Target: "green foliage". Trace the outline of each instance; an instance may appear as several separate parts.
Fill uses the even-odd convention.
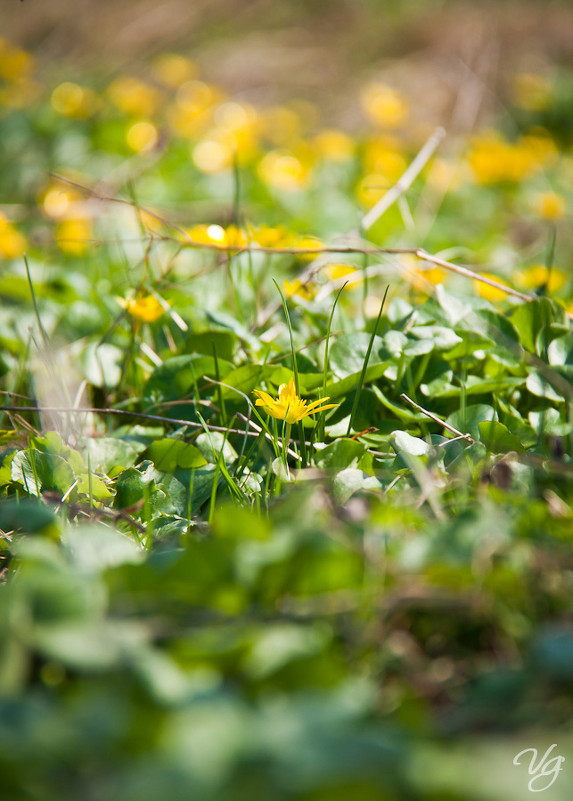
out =
[[[158,96],[157,109],[134,113],[111,101],[112,88],[70,90],[88,106],[65,106],[66,84],[2,112],[0,126],[7,204],[23,222],[0,218],[0,380],[4,405],[0,440],[0,793],[12,801],[157,801],[260,801],[500,800],[515,775],[511,757],[528,745],[530,732],[548,732],[573,762],[572,604],[573,458],[573,332],[564,305],[571,302],[570,234],[560,228],[546,260],[498,275],[532,295],[502,299],[458,275],[433,276],[410,242],[435,252],[462,246],[496,265],[542,259],[548,219],[531,220],[523,210],[549,179],[561,182],[571,151],[554,152],[537,127],[543,119],[564,143],[563,108],[533,115],[515,142],[496,143],[503,157],[480,174],[491,144],[471,144],[457,183],[435,204],[443,188],[429,167],[361,240],[350,230],[369,191],[393,182],[371,164],[411,162],[421,143],[360,133],[341,159],[326,155],[294,107],[285,111],[299,133],[271,129],[263,111],[220,99],[215,88],[191,79],[175,90],[131,86],[128,102]],[[255,405],[254,389],[276,396],[294,375],[299,399],[336,404],[321,415],[306,414],[295,430]],[[55,170],[100,187],[117,175],[117,198],[101,204],[78,186],[44,177]],[[253,152],[221,166],[201,160],[235,136],[253,138]],[[506,165],[526,147],[532,173],[508,177]],[[511,231],[543,225],[523,249]],[[137,149],[138,131],[157,132],[157,142]],[[492,770],[491,743],[503,736],[503,755]],[[12,252],[28,237],[26,267]],[[253,129],[230,131],[236,118]]]

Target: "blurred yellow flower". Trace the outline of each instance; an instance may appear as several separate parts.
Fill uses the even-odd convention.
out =
[[[158,89],[136,78],[128,76],[121,76],[112,82],[107,89],[107,95],[112,104],[120,111],[129,116],[148,118],[153,116],[159,106],[161,95]]]
[[[312,300],[315,294],[314,288],[307,282],[304,284],[298,279],[294,279],[292,282],[287,280],[283,281],[283,289],[287,298],[299,298],[308,301]]]
[[[496,132],[488,132],[474,138],[468,157],[468,161],[477,182],[486,185],[504,181],[517,182],[531,175],[541,168],[549,165],[554,162],[558,155],[555,145],[545,133],[533,134],[523,137],[512,143],[506,141]]]
[[[78,205],[82,200],[81,195],[71,187],[59,183],[49,185],[40,201],[44,211],[48,216],[54,219],[61,219],[67,216],[77,216],[76,210]]]
[[[92,234],[91,220],[84,218],[71,218],[63,220],[56,225],[55,234],[55,239],[61,251],[69,255],[78,256],[84,255],[87,250]]]
[[[261,247],[270,248],[274,247],[279,248],[292,246],[296,235],[292,234],[286,227],[281,225],[277,226],[260,225],[255,227],[248,225],[249,236],[252,242]]]
[[[152,294],[135,298],[116,298],[117,302],[122,306],[133,319],[139,322],[152,323],[158,320],[166,311],[165,306],[161,303]]]
[[[284,384],[279,387],[279,397],[275,400],[267,393],[261,390],[255,390],[254,394],[258,396],[255,406],[262,406],[269,415],[280,420],[285,420],[287,424],[292,424],[301,420],[306,417],[338,406],[340,404],[325,404],[329,397],[319,399],[308,404],[297,396],[294,381],[291,377],[289,384]]]
[[[292,151],[274,150],[268,152],[259,163],[258,172],[263,182],[278,190],[289,191],[295,191],[304,188],[308,182],[310,174],[310,170]]]
[[[137,153],[152,150],[157,144],[159,137],[157,129],[151,122],[145,121],[139,121],[128,128],[126,135],[126,141],[131,150]]]
[[[527,289],[541,289],[543,286],[551,294],[559,291],[565,284],[567,279],[566,273],[559,269],[553,266],[550,271],[545,264],[534,264],[522,270],[517,271],[515,274],[516,283],[521,287]]]
[[[177,91],[175,102],[167,111],[168,122],[177,135],[187,138],[196,137],[205,131],[212,121],[214,106],[223,100],[223,95],[219,90],[203,82],[196,80],[190,80],[181,85]]]
[[[536,213],[541,217],[545,219],[552,220],[560,219],[565,215],[566,209],[565,199],[560,195],[554,192],[549,191],[537,194],[533,200],[533,206]]]
[[[27,78],[28,78],[33,66],[33,60],[31,55],[23,50],[0,37],[0,77],[9,83],[18,83]]]
[[[475,288],[480,297],[492,302],[499,301],[507,298],[507,294],[502,290],[480,281],[474,281]],[[484,277],[493,280],[502,285],[507,286],[506,282],[502,280],[497,275],[490,273],[484,272],[480,274]]]
[[[7,259],[11,259],[20,256],[25,252],[27,245],[26,239],[7,219],[0,211],[0,257]]]
[[[444,283],[447,277],[447,272],[442,268],[435,266],[426,268],[420,265],[420,261],[413,256],[408,254],[403,254],[397,259],[396,263],[402,276],[416,291],[427,294],[433,290],[433,286]]]
[[[79,119],[85,119],[90,117],[98,110],[100,103],[98,97],[91,89],[84,87],[72,82],[64,82],[54,89],[51,96],[51,104],[53,108],[57,113],[67,117]]]
[[[197,66],[189,59],[181,55],[170,53],[163,53],[156,58],[153,65],[153,69],[154,75],[159,82],[172,89],[176,88],[195,77],[197,73]]]
[[[365,86],[360,93],[360,99],[361,105],[368,118],[374,123],[383,127],[392,128],[400,126],[405,120],[408,114],[408,105],[399,93],[386,84],[375,82]]]
[[[195,145],[191,145],[191,153],[193,161],[197,168],[203,172],[208,173],[216,173],[229,168],[233,164],[234,150],[232,139],[216,132],[212,132],[209,138],[204,139]]]
[[[246,231],[234,225],[230,225],[226,228],[218,224],[199,224],[187,229],[187,232],[193,241],[199,243],[212,245],[231,246],[239,248],[246,247],[250,241]]]
[[[432,160],[427,173],[427,179],[428,183],[437,189],[443,191],[454,190],[462,185],[462,173],[457,163],[443,158],[437,157]]]
[[[348,276],[353,276],[353,280],[348,282],[345,289],[348,289],[355,286],[363,280],[360,270],[357,266],[337,263],[333,263],[325,266],[325,271],[329,278],[334,281],[345,278]]]
[[[354,155],[355,146],[351,137],[340,131],[332,129],[324,129],[317,134],[315,138],[315,145],[320,156],[330,161],[340,162],[349,160]]]
[[[288,148],[295,142],[299,140],[302,134],[302,122],[299,115],[292,109],[282,106],[275,106],[262,111],[260,116],[261,132],[264,137],[268,141],[274,146],[280,148]]]
[[[539,111],[545,109],[550,105],[552,98],[552,89],[550,84],[542,75],[527,73],[522,73],[515,76],[513,84],[513,98],[516,105],[529,111]]]

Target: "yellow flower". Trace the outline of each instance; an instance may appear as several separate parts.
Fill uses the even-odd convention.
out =
[[[0,212],[0,258],[4,258],[8,259],[15,258],[22,255],[26,248],[27,243],[25,238],[20,232],[16,230],[3,214]]]
[[[408,105],[397,91],[382,83],[373,83],[364,87],[360,95],[360,99],[363,110],[371,121],[378,125],[393,128],[397,127],[404,122],[408,113]]]
[[[560,195],[551,191],[538,194],[534,199],[533,203],[535,212],[541,217],[548,220],[554,220],[562,218],[565,214],[566,210],[566,204],[564,198]]]
[[[181,84],[194,78],[197,72],[197,66],[191,61],[185,57],[177,54],[169,53],[164,53],[155,60],[153,67],[154,74],[158,81],[173,89],[178,88]]]
[[[338,263],[333,263],[325,266],[325,270],[329,278],[333,281],[337,281],[348,276],[353,276],[354,280],[349,280],[346,286],[347,289],[355,286],[363,280],[363,277],[358,266]]]
[[[324,129],[318,133],[314,140],[319,153],[324,159],[337,162],[345,161],[351,158],[354,152],[354,143],[350,136],[340,131],[333,129]]]
[[[292,282],[287,280],[283,281],[283,289],[287,298],[293,298],[295,299],[300,298],[307,301],[312,300],[315,294],[314,288],[308,283],[304,284],[296,277]]]
[[[128,76],[121,76],[112,82],[107,90],[108,97],[113,105],[120,111],[127,115],[142,118],[149,118],[157,111],[161,98],[161,94],[156,88],[136,78]]]
[[[27,78],[31,71],[33,64],[33,59],[28,53],[13,45],[4,39],[0,37],[0,78],[10,83],[17,83]]]
[[[304,188],[308,182],[310,175],[310,166],[302,162],[292,151],[282,150],[274,150],[268,152],[262,159],[258,168],[259,175],[263,182],[275,189],[286,191],[294,191]]]
[[[534,264],[520,271],[515,274],[516,281],[520,287],[537,290],[543,287],[551,294],[560,290],[565,284],[567,280],[566,274],[562,270],[553,267],[550,271],[546,265],[540,264]]]
[[[304,417],[336,407],[340,404],[325,404],[329,397],[321,398],[308,404],[297,396],[294,381],[291,377],[289,384],[284,384],[279,387],[279,397],[275,400],[267,393],[261,390],[253,391],[258,397],[255,405],[262,406],[269,415],[280,420],[285,420],[288,425],[302,420]]]
[[[148,295],[137,298],[117,298],[118,302],[128,313],[132,318],[140,322],[144,322],[151,323],[156,321],[164,314],[165,310],[164,306],[152,295]]]
[[[90,117],[99,109],[99,100],[97,96],[91,89],[84,87],[72,82],[64,82],[56,87],[53,91],[51,97],[51,104],[54,110],[59,114],[70,118],[85,119]]]
[[[126,132],[126,141],[131,150],[137,153],[142,152],[150,151],[157,145],[159,137],[157,129],[151,122],[143,120],[132,125]]]
[[[86,253],[91,238],[93,233],[90,219],[77,217],[63,220],[56,225],[54,236],[59,248],[65,253],[74,256],[80,256]]]
[[[507,294],[502,290],[480,281],[474,280],[475,288],[480,297],[492,302],[505,299],[507,298]],[[488,272],[482,272],[481,275],[486,278],[493,280],[502,285],[507,286],[505,282],[496,275]]]

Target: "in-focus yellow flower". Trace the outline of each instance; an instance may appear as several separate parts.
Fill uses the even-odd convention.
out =
[[[156,321],[164,314],[165,310],[164,306],[152,295],[148,295],[135,298],[117,298],[118,303],[125,309],[132,318],[140,322],[152,323]]]
[[[261,390],[253,391],[258,397],[255,406],[262,406],[269,415],[280,420],[285,420],[287,424],[292,424],[301,420],[307,416],[336,407],[340,404],[326,404],[330,397],[321,398],[308,404],[297,396],[294,381],[291,377],[289,384],[284,384],[279,387],[279,397],[275,400],[267,393]]]
[[[533,203],[535,212],[541,217],[548,220],[555,220],[563,217],[566,210],[566,204],[564,198],[560,195],[554,192],[549,191],[538,194],[534,199]]]

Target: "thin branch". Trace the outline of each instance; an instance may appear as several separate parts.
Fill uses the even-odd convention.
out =
[[[404,392],[399,396],[410,404],[414,408],[426,416],[439,424],[447,430],[456,435],[456,437],[464,439],[471,444],[474,443],[474,439],[469,434],[465,434],[455,428],[421,406],[408,397]]]
[[[432,156],[445,135],[445,128],[437,127],[408,167],[399,179],[369,211],[364,216],[362,220],[362,228],[366,231],[372,227],[396,200],[400,198],[408,189]]]

